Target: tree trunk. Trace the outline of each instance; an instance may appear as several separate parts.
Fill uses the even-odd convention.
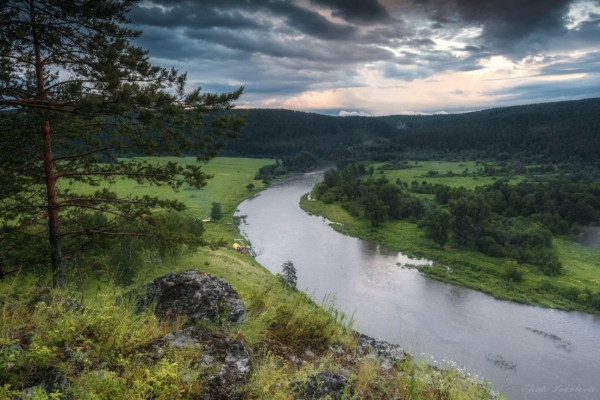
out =
[[[49,121],[46,121],[41,129],[43,144],[43,157],[46,187],[47,191],[47,213],[49,233],[49,238],[51,249],[51,262],[53,281],[53,287],[65,288],[65,276],[61,246],[61,239],[59,229],[58,210],[56,186],[56,177],[54,173],[51,140],[51,131]],[[34,49],[35,57],[35,65],[37,89],[37,97],[43,100],[47,100],[47,93],[45,89],[44,74],[44,66],[42,59],[38,26],[37,21],[35,4],[33,0],[30,0],[29,7],[30,16]]]
[[[44,167],[47,192],[47,210],[48,218],[49,238],[51,249],[51,260],[53,280],[53,287],[65,288],[65,276],[61,246],[61,238],[59,230],[58,211],[56,184],[56,177],[54,173],[51,140],[51,132],[49,122],[47,121],[42,127],[42,133],[44,145]]]

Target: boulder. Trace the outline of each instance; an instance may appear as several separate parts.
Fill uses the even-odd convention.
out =
[[[325,371],[309,378],[307,382],[295,382],[291,384],[292,391],[296,394],[296,399],[305,399],[309,400],[326,398],[334,400],[347,399],[357,399],[354,395],[354,388],[349,384],[347,378],[343,375],[329,371]]]
[[[395,366],[397,362],[405,360],[408,354],[403,350],[401,346],[395,344],[391,344],[381,339],[375,339],[363,334],[360,334],[358,344],[356,348],[356,354],[358,358],[362,358],[375,359],[381,362],[380,366],[384,369],[390,369]]]
[[[58,369],[52,367],[48,369],[39,371],[34,374],[32,378],[33,385],[23,391],[26,398],[30,398],[33,394],[35,386],[43,388],[46,393],[50,394],[58,391],[62,394],[60,398],[65,399],[72,398],[69,394],[69,383],[67,379]]]
[[[210,374],[206,380],[201,399],[208,400],[242,399],[246,396],[239,389],[246,383],[251,369],[250,355],[242,341],[217,334],[209,333],[200,327],[196,326],[168,334],[153,345],[159,357],[164,350],[165,346],[186,347],[199,346],[198,357],[196,361],[198,366],[206,367]]]
[[[172,319],[177,315],[183,315],[192,320],[201,320],[215,322],[225,320],[232,323],[240,323],[245,319],[246,311],[243,301],[237,293],[227,281],[196,270],[187,270],[168,274],[155,279],[135,291],[139,296],[137,304],[138,313],[156,303],[155,313],[161,318]]]

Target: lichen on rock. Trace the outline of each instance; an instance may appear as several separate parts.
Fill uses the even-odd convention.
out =
[[[246,310],[242,299],[226,280],[195,270],[182,271],[170,273],[155,279],[135,291],[139,296],[137,303],[137,310],[141,311],[148,308],[156,302],[155,311],[156,315],[165,319],[172,319],[179,315],[185,316],[190,320],[200,320],[214,322],[225,321],[236,324],[242,322],[246,316]]]
[[[182,348],[197,346],[198,350],[197,365],[210,371],[205,383],[201,398],[203,400],[238,399],[243,399],[244,395],[241,391],[249,376],[251,368],[250,356],[243,342],[237,339],[232,339],[226,336],[207,332],[204,328],[197,326],[170,333],[163,338],[155,342],[153,346],[157,354],[161,354],[167,346]]]

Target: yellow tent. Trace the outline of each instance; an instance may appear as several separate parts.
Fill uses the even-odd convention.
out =
[[[234,243],[233,246],[234,249],[237,250],[241,247],[238,243]]]

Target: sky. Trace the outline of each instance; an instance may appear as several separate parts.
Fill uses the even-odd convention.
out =
[[[147,50],[153,64],[188,72],[189,88],[201,87],[208,92],[227,92],[244,85],[245,91],[236,105],[241,108],[281,108],[333,115],[370,115],[456,113],[504,106],[600,97],[600,0],[151,0],[144,0],[128,14],[134,27],[144,32],[135,43]]]

